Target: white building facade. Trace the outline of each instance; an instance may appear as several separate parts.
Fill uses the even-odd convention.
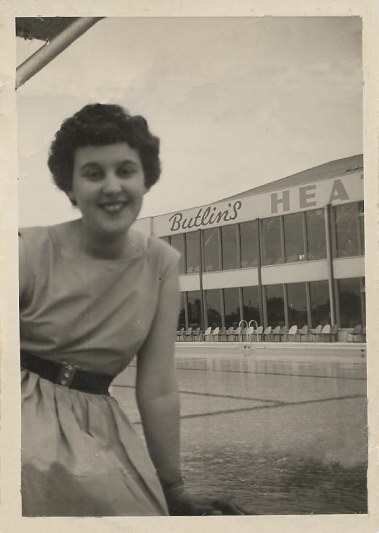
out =
[[[182,304],[179,319],[179,327],[235,326],[242,320],[254,320],[262,326],[293,325],[315,327],[320,324],[338,325],[340,331],[365,323],[364,220],[363,155],[358,155],[328,163],[211,204],[155,217],[140,219],[136,223],[139,228],[165,240],[181,252],[180,281]]]

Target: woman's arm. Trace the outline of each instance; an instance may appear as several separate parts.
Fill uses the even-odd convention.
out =
[[[161,282],[158,305],[153,324],[147,339],[139,353],[137,359],[136,399],[140,413],[149,452],[163,486],[172,484],[180,479],[180,475],[179,400],[175,370],[174,347],[179,306],[179,295],[177,269],[177,265],[175,261],[169,265]]]
[[[179,295],[177,269],[177,263],[174,256],[161,282],[158,307],[153,324],[146,341],[137,358],[137,371],[136,396],[149,452],[162,485],[171,515],[244,514],[237,506],[223,500],[215,501],[211,498],[195,497],[187,492],[181,477],[179,424],[180,410],[175,368],[175,355],[174,351],[179,307]]]

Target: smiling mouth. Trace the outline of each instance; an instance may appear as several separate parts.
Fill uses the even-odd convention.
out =
[[[127,204],[126,202],[114,202],[110,203],[104,203],[99,205],[100,208],[104,211],[108,213],[115,214],[120,212]]]

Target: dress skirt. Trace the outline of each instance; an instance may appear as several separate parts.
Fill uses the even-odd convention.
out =
[[[140,516],[167,515],[168,511],[163,493],[153,465],[141,440],[114,398],[110,396],[85,393],[52,383],[27,370],[22,370],[22,502],[23,516]]]

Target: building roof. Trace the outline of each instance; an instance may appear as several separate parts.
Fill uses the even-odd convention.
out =
[[[274,181],[233,195],[223,199],[220,201],[226,201],[232,199],[264,193],[280,189],[303,185],[310,182],[318,181],[344,175],[344,174],[363,169],[363,154],[359,154],[353,156],[332,161]]]

